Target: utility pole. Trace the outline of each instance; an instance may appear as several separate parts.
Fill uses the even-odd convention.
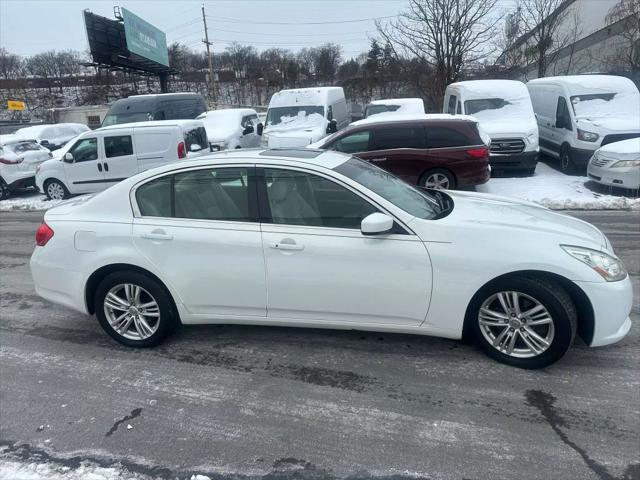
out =
[[[216,99],[215,90],[214,79],[212,58],[210,50],[211,42],[209,42],[207,26],[204,3],[202,6],[202,15],[204,27],[205,38],[203,42],[206,46],[207,55],[208,59],[209,77],[209,86],[213,102],[215,103]]]

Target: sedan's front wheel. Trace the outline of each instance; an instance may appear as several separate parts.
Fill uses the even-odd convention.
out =
[[[564,289],[555,282],[524,277],[501,280],[484,289],[475,297],[470,310],[470,315],[476,340],[481,348],[491,357],[503,363],[523,368],[533,369],[546,367],[561,358],[572,344],[577,328],[577,316],[575,307],[571,299]]]
[[[95,311],[100,324],[103,328],[112,338],[125,345],[135,347],[149,347],[157,345],[170,333],[176,322],[176,315],[169,295],[163,287],[155,280],[138,272],[126,271],[112,273],[100,282],[95,294]]]

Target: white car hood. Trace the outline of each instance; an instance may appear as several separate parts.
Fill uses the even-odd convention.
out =
[[[505,239],[513,235],[513,241],[518,241],[518,235],[529,235],[541,233],[558,237],[558,244],[564,243],[592,248],[607,249],[606,237],[595,227],[584,221],[552,211],[534,203],[493,195],[471,192],[447,192],[454,200],[454,209],[447,217],[434,221],[444,226],[462,230],[455,235],[473,235],[474,230],[480,229],[494,231],[496,236]],[[434,229],[430,221],[413,220],[410,225],[424,241],[450,241],[454,237],[448,228]]]
[[[590,131],[589,128],[596,133],[629,133],[640,132],[640,126],[637,118],[629,117],[611,117],[607,116],[599,117],[589,116],[591,117],[577,117],[577,124],[580,129]]]

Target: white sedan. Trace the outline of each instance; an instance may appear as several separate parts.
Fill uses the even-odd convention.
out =
[[[605,236],[592,225],[529,203],[476,193],[426,191],[415,188],[365,162],[339,153],[304,150],[227,151],[204,159],[165,166],[136,175],[91,198],[78,199],[49,210],[37,233],[31,268],[38,295],[87,314],[95,314],[108,335],[128,346],[148,347],[160,343],[177,324],[250,324],[352,329],[423,334],[456,339],[472,337],[489,356],[508,364],[525,368],[543,368],[563,356],[578,333],[590,347],[617,342],[629,332],[632,289],[628,275]]]

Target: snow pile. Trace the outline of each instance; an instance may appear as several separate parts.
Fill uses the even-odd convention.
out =
[[[24,210],[28,211],[39,210],[46,210],[59,204],[62,200],[47,200],[46,196],[39,193],[34,193],[32,194],[28,194],[18,197],[11,197],[8,199],[0,201],[0,211],[7,211]]]
[[[557,171],[543,163],[538,163],[535,175],[531,177],[515,178],[493,178],[487,183],[476,187],[476,191],[520,199],[537,203],[554,210],[572,209],[581,210],[599,210],[640,209],[640,198],[632,198],[598,193],[590,190],[585,184],[588,182],[592,184],[587,177],[569,176]]]
[[[316,113],[307,114],[305,110],[298,112],[297,116],[283,116],[279,118],[279,122],[274,124],[269,125],[269,132],[274,132],[294,130],[302,130],[322,126],[325,122],[323,115]]]
[[[89,464],[82,464],[77,469],[46,463],[23,463],[4,460],[0,462],[0,479],[13,480],[147,480],[149,477],[131,473],[120,467],[115,467],[107,468]]]

